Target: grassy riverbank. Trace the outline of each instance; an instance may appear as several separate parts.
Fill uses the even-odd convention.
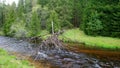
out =
[[[83,34],[85,33],[77,28],[75,29],[66,30],[65,33],[64,33],[59,37],[65,42],[70,42],[83,43],[86,45],[84,46],[92,47],[96,47],[101,49],[114,50],[118,49],[116,50],[120,49],[120,39],[117,38],[105,37],[98,36],[94,37]]]
[[[0,50],[0,68],[34,68],[34,67],[30,65],[28,61],[24,60],[17,60],[15,56],[11,56],[5,51],[1,49]]]

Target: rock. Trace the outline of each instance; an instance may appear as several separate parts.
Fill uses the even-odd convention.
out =
[[[120,67],[113,67],[116,68],[120,68]]]
[[[47,54],[40,52],[38,52],[38,54],[40,57],[47,58],[49,56]]]
[[[95,63],[95,68],[102,68],[100,65],[96,64]]]
[[[97,63],[98,62],[100,61],[94,58],[92,58],[90,59]]]
[[[77,59],[79,59],[81,57],[77,55],[77,56],[74,57]]]
[[[76,63],[80,63],[80,61],[76,61]]]
[[[99,65],[104,68],[111,68],[111,65],[107,64],[109,63],[106,64],[102,62],[100,62]]]
[[[79,64],[84,64],[88,63],[88,61],[83,59],[78,60],[80,61]]]
[[[57,55],[56,54],[55,58],[58,59],[61,57]]]
[[[64,64],[60,67],[65,68],[72,68],[73,63],[66,63],[68,64]]]
[[[74,64],[73,63],[72,68],[80,68],[80,65],[76,64]]]
[[[96,68],[91,65],[86,63],[86,64],[81,65],[81,68]]]
[[[58,65],[62,65],[62,62],[61,61],[57,61],[56,64]]]
[[[95,64],[95,62],[91,60],[88,60],[88,63],[93,64]]]
[[[64,58],[63,60],[65,61],[72,62],[75,60],[68,58]]]
[[[89,58],[84,58],[84,60],[89,60]]]
[[[48,57],[47,60],[53,60],[55,58],[51,57]]]

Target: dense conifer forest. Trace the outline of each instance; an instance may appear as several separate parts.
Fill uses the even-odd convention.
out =
[[[56,32],[60,30],[67,29],[76,28],[76,27],[84,31],[85,34],[95,36],[102,36],[115,37],[119,38],[120,36],[120,1],[118,0],[104,0],[106,1],[100,0],[19,0],[18,4],[17,5],[14,1],[11,5],[7,5],[3,2],[0,3],[0,29],[3,33],[5,36],[26,37],[36,36],[40,35],[41,31],[42,30],[46,30],[50,32],[51,34],[51,28],[52,28],[51,24],[53,21],[54,27],[54,31]]]

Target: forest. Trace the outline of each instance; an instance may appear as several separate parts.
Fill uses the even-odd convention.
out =
[[[0,22],[1,30],[4,34],[6,36],[14,36],[23,37],[21,36],[27,37],[36,36],[40,34],[41,30],[46,30],[50,32],[51,34],[51,22],[55,23],[54,24],[54,31],[56,32],[60,30],[67,29],[75,28],[79,28],[85,32],[85,34],[95,36],[104,36],[120,38],[120,9],[120,4],[119,0],[109,0],[105,1],[99,0],[88,0],[90,1],[84,0],[67,0],[69,1],[61,0],[39,0],[19,0],[19,3],[16,5],[13,1],[12,5],[7,5],[3,3],[0,4],[0,8],[3,10],[0,10]]]
[[[26,39],[30,39],[35,38],[35,40],[39,38],[43,40],[41,44],[41,48],[42,47],[45,48],[45,46],[42,46],[42,44],[48,44],[50,48],[46,47],[47,49],[48,50],[53,46],[50,45],[55,45],[54,47],[58,46],[61,40],[64,44],[67,44],[69,50],[77,51],[89,54],[91,54],[98,55],[98,51],[100,58],[102,54],[102,58],[106,56],[105,54],[109,54],[109,59],[110,57],[114,58],[113,66],[112,68],[114,68],[115,65],[118,61],[118,64],[116,68],[120,66],[119,60],[120,60],[120,22],[120,0],[71,0],[18,0],[18,3],[13,2],[12,4],[6,4],[4,0],[0,0],[0,49],[2,45],[1,43],[3,39],[4,41],[3,37],[6,37],[4,40],[11,41],[6,39],[6,38],[10,37],[8,38]],[[107,67],[107,63],[105,66],[100,63],[97,64],[101,66],[98,66],[97,68],[105,68],[111,68],[109,64],[108,63],[108,67]],[[84,66],[78,67],[81,65],[72,63],[73,67],[67,67],[69,68],[84,68]],[[71,54],[70,54],[68,54],[77,57],[82,54],[75,55]],[[58,37],[54,36],[54,34],[58,34],[56,33],[60,33]],[[45,55],[46,54],[49,55],[46,50]],[[108,58],[108,57],[107,57],[106,63],[110,61],[108,61],[107,62]],[[73,59],[76,63],[77,60]],[[111,56],[113,53],[115,56]],[[117,58],[119,59],[115,60],[116,56]],[[54,39],[50,37],[55,37]],[[47,41],[49,40],[53,40],[53,41]],[[1,61],[0,63],[0,68],[1,66]],[[75,65],[79,65],[75,67],[74,67]],[[14,41],[16,44],[15,40],[11,40]],[[41,67],[42,68],[47,68],[45,67]],[[48,42],[52,42],[52,43],[48,43]],[[111,60],[111,64],[112,62],[113,60]],[[39,68],[39,67],[35,67],[35,68]],[[56,67],[54,68],[58,68],[60,67]],[[21,43],[24,45],[26,44]],[[35,45],[40,44],[36,44],[35,42]],[[40,54],[42,53],[37,52]],[[18,45],[20,45],[19,42]],[[93,68],[97,67],[95,67],[91,67]],[[73,49],[76,48],[78,49]],[[66,61],[69,59],[65,60]],[[23,63],[24,65],[24,60]],[[88,68],[90,67],[85,67]]]

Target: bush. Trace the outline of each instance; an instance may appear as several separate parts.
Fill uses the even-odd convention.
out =
[[[13,23],[10,29],[10,34],[11,36],[20,37],[25,37],[29,36],[28,32],[30,31],[27,31],[25,27],[25,23],[21,20],[19,22],[15,21],[15,23]]]

